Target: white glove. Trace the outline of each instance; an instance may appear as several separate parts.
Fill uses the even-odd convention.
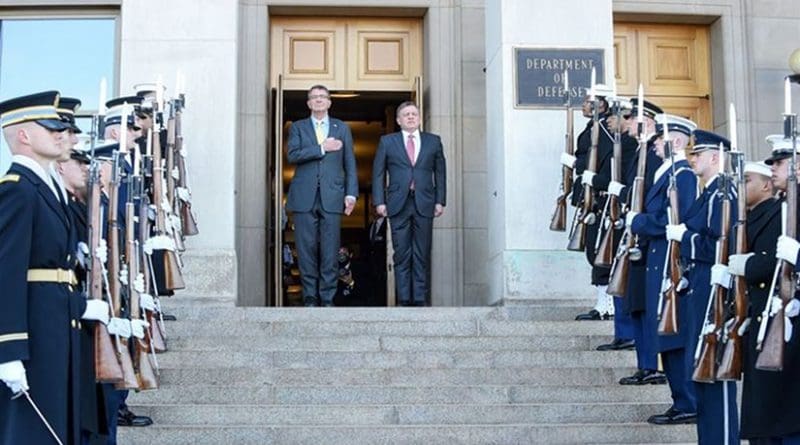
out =
[[[7,362],[0,364],[0,379],[8,386],[12,393],[17,394],[23,390],[27,391],[29,388],[27,380],[25,367],[20,360],[15,360],[13,361]]]
[[[720,264],[715,264],[711,269],[711,274],[710,285],[718,285],[723,287],[729,289],[731,285],[731,276],[728,271],[728,267],[724,265]]]
[[[626,215],[625,222],[627,227],[631,226],[634,219],[638,213],[633,211],[629,211]]]
[[[745,276],[745,271],[747,260],[755,254],[749,253],[747,254],[738,254],[730,255],[728,259],[728,272],[733,275],[741,276]]]
[[[608,193],[617,197],[619,197],[622,191],[625,187],[625,185],[619,182],[615,181],[611,181],[609,184],[608,189]]]
[[[134,281],[133,286],[135,291],[140,294],[145,292],[145,288],[144,277],[143,273],[138,273],[135,278]]]
[[[129,338],[131,335],[131,322],[127,319],[112,317],[108,325],[108,330],[110,334],[118,336],[124,338]]]
[[[119,273],[119,279],[120,283],[124,286],[128,286],[128,277],[129,273],[128,271],[127,264],[123,263]]]
[[[132,335],[139,339],[144,339],[144,329],[149,327],[149,323],[143,320],[139,319],[135,319],[130,321]]]
[[[588,170],[585,170],[582,175],[582,183],[584,184],[593,185],[593,178],[595,177],[596,173]]]
[[[180,176],[178,167],[176,166],[177,167],[173,167],[173,169],[171,173],[172,178],[176,180],[180,180]]]
[[[776,254],[776,258],[786,261],[794,265],[796,261],[798,253],[800,250],[800,243],[796,240],[790,237],[782,235],[778,239]]]
[[[140,306],[143,310],[148,311],[155,311],[156,307],[154,299],[151,295],[144,293],[140,293]]]
[[[566,153],[562,153],[560,157],[560,163],[565,166],[573,169],[577,158],[574,156]]]
[[[94,299],[89,299],[87,302],[85,311],[81,317],[81,319],[98,321],[107,325],[110,320],[110,310],[108,303],[102,300]]]
[[[176,194],[179,199],[184,202],[191,202],[191,194],[188,188],[178,187],[176,189]]]
[[[794,318],[800,314],[800,302],[796,298],[792,298],[786,305],[784,309],[785,316],[789,318]]]
[[[686,225],[684,224],[674,225],[676,224],[670,224],[666,226],[666,239],[679,242],[682,240],[683,236],[687,230]]]
[[[100,238],[99,243],[95,251],[95,255],[104,265],[107,261],[108,251],[107,244],[104,238]]]

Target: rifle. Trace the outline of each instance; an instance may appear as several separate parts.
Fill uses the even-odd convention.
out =
[[[562,232],[566,230],[566,225],[567,209],[566,204],[568,196],[571,192],[573,181],[573,167],[562,166],[562,180],[560,184],[560,193],[557,199],[555,209],[550,224],[550,230]],[[565,105],[566,115],[565,152],[570,155],[574,155],[574,119],[571,104],[571,97],[569,93],[568,78],[568,73],[565,69],[564,74],[564,88],[567,93]],[[182,173],[181,178],[184,178]]]
[[[611,267],[614,259],[614,247],[615,229],[619,229],[620,217],[620,208],[618,196],[608,194],[606,205],[607,210],[608,226],[600,244],[595,258],[594,265],[600,267]],[[622,157],[621,136],[621,112],[622,108],[620,98],[614,96],[613,101],[613,111],[616,117],[616,123],[614,131],[613,155],[612,159],[611,170],[612,181],[621,182]],[[600,230],[604,226],[601,223]]]
[[[692,376],[693,381],[704,383],[714,383],[716,376],[718,344],[724,321],[724,302],[726,298],[727,289],[715,283],[712,287],[705,315],[705,319],[695,354],[695,369]],[[716,244],[716,264],[726,265],[728,261],[728,253],[729,235],[731,220],[731,204],[728,196],[728,182],[724,169],[724,149],[720,144],[719,153],[719,161],[721,165],[720,186],[717,194],[722,201],[720,235]]]
[[[677,335],[679,330],[677,311],[678,301],[678,293],[683,275],[683,268],[680,258],[680,241],[669,240],[666,261],[663,273],[664,279],[658,307],[660,311],[658,315],[659,322],[658,335]],[[663,126],[664,130],[664,145],[665,154],[670,157],[671,167],[671,174],[668,188],[669,206],[667,210],[669,224],[676,224],[680,223],[679,206],[679,200],[677,186],[677,172],[672,142],[669,137],[668,120],[665,114]]]
[[[103,265],[97,253],[102,234],[102,213],[100,203],[99,165],[94,156],[95,138],[92,138],[92,156],[89,170],[88,193],[89,199],[87,205],[88,236],[90,253],[88,280],[89,297],[93,299],[103,299]],[[94,360],[96,381],[103,383],[117,383],[123,379],[123,372],[117,357],[111,337],[105,324],[99,322],[94,324]],[[99,119],[95,115],[92,119]]]
[[[165,210],[163,183],[164,169],[160,140],[160,134],[163,118],[160,112],[157,112],[154,106],[154,130],[152,134],[153,182],[153,198],[156,208],[156,232],[158,236],[167,236],[166,221],[167,216]],[[152,255],[163,255],[165,286],[167,290],[176,290],[185,288],[185,284],[181,272],[174,248],[174,237],[169,237],[173,240],[172,249],[169,248],[154,250]]]
[[[121,306],[122,302],[120,284],[120,254],[119,225],[117,216],[118,206],[118,191],[120,184],[120,151],[115,151],[113,155],[112,168],[112,178],[109,193],[109,198],[107,222],[107,234],[109,250],[107,275],[109,292],[116,318],[122,318]],[[122,368],[124,378],[114,386],[118,389],[138,389],[138,383],[129,351],[127,338],[116,336],[117,357]],[[122,119],[127,119],[124,115]]]
[[[583,184],[583,188],[582,205],[572,229],[569,240],[567,250],[574,251],[583,251],[585,248],[586,226],[596,223],[596,217],[593,211],[594,204],[593,193],[593,188],[591,184]],[[598,158],[599,128],[599,101],[592,92],[593,97],[592,101],[593,123],[591,131],[591,145],[588,163],[586,170],[593,172],[597,170]]]
[[[642,253],[638,245],[638,238],[632,232],[631,227],[627,227],[618,248],[611,271],[607,293],[624,298],[627,292],[628,279],[631,261],[639,261],[642,257]],[[631,211],[640,213],[644,210],[646,162],[647,158],[647,139],[644,133],[644,124],[641,110],[637,121],[639,142],[636,176],[633,183],[629,202]],[[639,104],[643,103],[640,84]]]
[[[779,290],[780,302],[774,302],[774,286],[767,304],[762,321],[762,329],[765,322],[769,319],[769,327],[765,338],[759,342],[759,353],[756,363],[756,369],[768,371],[782,371],[783,367],[785,343],[784,333],[785,325],[785,307],[795,295],[796,287],[794,266],[786,261],[780,261],[779,265],[780,269],[780,281]],[[798,183],[796,174],[797,162],[797,114],[784,114],[784,136],[792,139],[792,155],[787,178],[786,203],[783,208],[784,220],[783,234],[792,238],[797,239],[797,187]],[[772,308],[776,304],[780,305],[776,308]],[[762,339],[761,332],[758,339]]]
[[[151,129],[147,133],[146,153],[142,160],[142,175],[134,192],[139,199],[139,228],[137,250],[140,271],[143,275],[144,287],[144,293],[151,295],[155,300],[157,292],[150,292],[158,287],[154,283],[151,271],[152,265],[150,261],[150,256],[143,248],[143,242],[149,238],[150,230],[150,221],[147,216],[149,211],[149,200],[145,190],[144,183],[147,177],[152,178],[152,159],[151,152],[152,148]],[[158,353],[167,351],[166,336],[163,327],[163,323],[156,315],[155,311],[144,310],[144,314],[150,326],[150,346]]]
[[[742,337],[739,331],[746,320],[748,307],[747,284],[744,276],[736,276],[733,288],[733,301],[726,303],[728,307],[733,306],[733,316],[726,322],[723,330],[722,341],[724,348],[715,379],[722,381],[727,380],[739,380],[741,376],[743,359],[743,344]],[[735,247],[737,254],[743,254],[748,251],[746,226],[747,222],[747,211],[744,170],[744,153],[740,151],[732,151],[732,155],[736,155],[736,177],[738,193],[737,202],[736,242]]]
[[[139,271],[139,259],[137,253],[137,247],[134,233],[135,217],[135,208],[133,200],[133,195],[136,188],[140,188],[141,180],[138,162],[135,161],[134,174],[128,180],[129,193],[125,208],[126,214],[125,238],[126,248],[125,255],[128,274],[127,287],[131,320],[141,320],[140,299],[140,291],[137,287],[137,278],[141,279]],[[137,388],[142,390],[157,389],[158,383],[154,369],[155,367],[148,354],[149,348],[149,337],[146,330],[144,338],[132,337],[135,352],[133,361],[135,373],[137,380]]]
[[[199,234],[196,219],[191,209],[191,197],[189,193],[189,186],[187,173],[185,148],[183,143],[182,126],[182,110],[185,106],[185,96],[181,93],[175,101],[176,106],[174,127],[175,135],[175,152],[176,162],[179,174],[176,204],[182,225],[182,232],[184,236],[193,236]],[[572,176],[570,172],[569,178],[571,182]],[[567,190],[571,189],[571,184]],[[561,232],[565,229],[562,227]]]
[[[176,201],[175,182],[174,173],[176,172],[175,163],[175,147],[176,143],[175,124],[175,101],[170,101],[170,114],[167,123],[167,144],[165,156],[166,168],[166,186],[167,200],[170,210],[170,221],[167,223],[171,225],[172,231],[172,235],[178,252],[185,252],[185,246],[182,233],[180,233],[180,227],[176,227],[172,222]]]

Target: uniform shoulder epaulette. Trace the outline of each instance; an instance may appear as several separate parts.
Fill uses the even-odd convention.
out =
[[[8,182],[19,182],[20,176],[17,174],[8,174],[0,178],[0,184],[2,184]]]

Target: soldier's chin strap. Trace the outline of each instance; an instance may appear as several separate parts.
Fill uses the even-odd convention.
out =
[[[38,407],[32,399],[28,391],[23,389],[18,392],[12,396],[12,400],[16,399],[24,395],[27,400],[38,416],[51,435],[58,444],[59,445],[63,445],[63,443],[53,429]]]

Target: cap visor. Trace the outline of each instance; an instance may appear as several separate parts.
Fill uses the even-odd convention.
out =
[[[71,127],[63,122],[59,120],[51,119],[41,119],[36,121],[38,124],[47,129],[53,131],[63,131]]]

